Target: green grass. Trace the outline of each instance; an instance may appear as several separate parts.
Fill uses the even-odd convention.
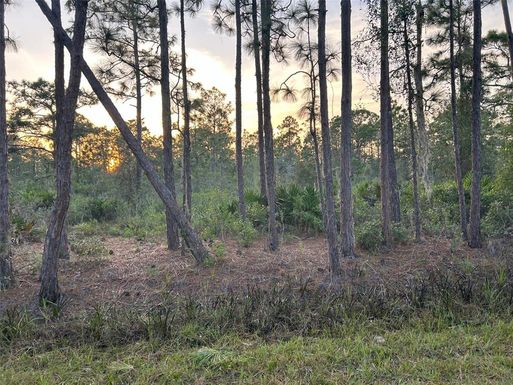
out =
[[[0,384],[53,384],[273,384],[505,384],[511,384],[513,376],[513,321],[451,327],[431,328],[424,323],[412,324],[397,330],[387,330],[369,321],[357,326],[340,327],[332,336],[296,337],[286,340],[267,341],[256,336],[228,335],[222,337],[210,346],[185,347],[170,340],[163,342],[138,342],[123,346],[103,348],[94,345],[60,348],[45,353],[36,353],[29,349],[0,355]]]

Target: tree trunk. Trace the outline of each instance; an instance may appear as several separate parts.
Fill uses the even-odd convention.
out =
[[[320,100],[320,114],[322,139],[323,161],[325,183],[326,227],[325,231],[328,244],[329,260],[332,278],[333,282],[338,284],[340,279],[340,269],[339,252],[337,238],[337,223],[335,210],[332,169],[331,146],[328,107],[327,74],[326,65],[326,49],[325,45],[326,37],[326,0],[319,0],[318,43],[319,90]]]
[[[59,137],[59,132],[62,128],[63,124],[63,117],[62,112],[64,104],[65,94],[65,81],[64,46],[60,41],[58,35],[54,32],[55,68],[55,112],[55,129],[54,136],[55,138]],[[63,228],[61,238],[61,244],[59,254],[60,259],[70,259],[70,251],[67,233],[67,221],[66,221]],[[61,19],[61,11],[60,0],[52,0],[51,2],[52,10],[60,22]],[[55,157],[56,153],[56,149],[54,147],[54,157],[55,167],[57,162]]]
[[[341,64],[342,72],[341,122],[340,186],[341,222],[341,246],[342,256],[348,258],[355,258],[355,241],[352,196],[351,165],[352,151],[351,145],[352,125],[352,62],[351,39],[351,0],[341,0],[341,44],[342,60]]]
[[[323,219],[323,224],[326,225],[326,218],[325,201],[323,184],[322,169],[320,157],[320,150],[318,141],[318,137],[316,127],[316,120],[314,116],[310,121],[310,133],[312,137],[314,148],[314,152],[316,171],[316,181],[319,195],[320,199],[320,208],[322,213]]]
[[[166,186],[176,199],[174,175],[172,140],[171,107],[170,82],[169,75],[170,71],[169,62],[168,20],[166,0],[158,0],[160,38],[161,60],[161,86],[162,108],[163,146],[163,162],[164,178]],[[166,225],[167,245],[169,250],[177,250],[180,245],[177,225],[174,220],[171,211],[166,206]]]
[[[509,60],[511,75],[513,81],[513,33],[512,29],[507,0],[501,0],[502,9],[504,18],[505,26],[507,34],[508,40],[509,56],[510,54]]]
[[[420,209],[418,189],[418,179],[417,156],[415,134],[415,129],[413,113],[414,95],[413,85],[411,73],[410,53],[410,49],[408,36],[407,21],[405,18],[404,20],[403,36],[404,40],[404,49],[406,64],[406,86],[408,97],[408,119],[410,135],[411,158],[412,166],[413,203],[415,228],[415,239],[418,243],[421,239],[421,228]]]
[[[75,16],[72,48],[70,52],[70,72],[67,91],[64,100],[62,112],[62,126],[58,133],[56,145],[56,179],[57,193],[45,240],[41,272],[41,286],[39,295],[42,302],[48,301],[55,304],[59,302],[60,296],[57,273],[58,267],[58,259],[61,242],[62,231],[65,224],[70,197],[71,187],[71,163],[72,137],[81,78],[81,65],[87,19],[87,12],[88,0],[78,0],[75,4]]]
[[[142,146],[142,87],[140,66],[139,51],[138,22],[138,14],[139,12],[137,2],[132,2],[133,10],[133,16],[132,24],[134,44],[134,61],[136,96],[136,130],[138,143]],[[137,162],[136,167],[136,179],[135,183],[136,191],[136,207],[138,207],[140,202],[142,171],[140,166]]]
[[[184,108],[183,141],[183,159],[184,181],[183,189],[185,196],[185,201],[186,215],[191,219],[192,209],[192,179],[191,156],[190,122],[190,103],[188,95],[187,67],[186,50],[185,11],[185,0],[180,0],[180,18],[181,40],[181,62],[182,84],[182,88]]]
[[[314,151],[316,170],[317,187],[318,189],[320,200],[320,207],[323,218],[323,225],[326,226],[326,215],[323,182],[322,169],[320,157],[320,151],[317,132],[316,105],[317,95],[316,78],[316,64],[314,56],[314,48],[311,41],[311,37],[310,20],[307,21],[307,33],[308,55],[310,67],[309,78],[310,78],[311,106],[309,121],[310,127],[310,133],[312,137],[314,146]]]
[[[12,265],[10,245],[9,196],[8,163],[8,144],[6,114],[6,77],[5,54],[6,43],[5,36],[5,27],[0,34],[0,291],[12,287],[14,283],[14,274]],[[5,1],[0,2],[0,25],[5,26]]]
[[[389,76],[388,43],[388,0],[380,0],[380,5],[381,25],[380,29],[381,53],[381,61],[380,70],[381,74],[380,87],[380,150],[381,154],[380,165],[381,193],[382,217],[382,228],[385,245],[389,248],[392,244],[391,222],[392,220],[392,192],[390,171],[389,164],[389,150],[390,132],[388,124],[392,120],[391,113],[390,89]]]
[[[473,0],[474,26],[473,65],[472,94],[472,122],[471,126],[472,132],[472,176],[471,197],[470,220],[470,240],[469,245],[473,248],[481,248],[480,226],[481,196],[480,186],[481,180],[481,115],[480,111],[482,78],[481,69],[481,48],[482,44],[481,37],[482,24],[481,17],[481,1],[477,0]]]
[[[263,103],[263,121],[265,145],[266,165],[266,187],[268,206],[269,245],[269,249],[273,251],[277,250],[279,246],[276,212],[275,175],[273,140],[273,131],[271,117],[270,82],[270,54],[271,48],[270,44],[272,4],[272,0],[261,0],[261,12],[262,46],[261,50],[262,54],[262,81]]]
[[[422,68],[423,49],[423,35],[424,9],[422,4],[422,0],[418,0],[416,11],[416,63],[413,69],[413,73],[415,88],[415,108],[417,124],[419,156],[419,175],[422,182],[427,193],[430,194],[431,190],[431,180],[429,172],[430,153],[428,137],[426,127],[426,123],[424,103],[424,94]]]
[[[236,157],[237,179],[239,207],[239,213],[242,218],[246,220],[246,207],[244,193],[244,176],[243,165],[242,142],[242,111],[241,88],[241,77],[242,55],[242,31],[241,8],[240,0],[235,0],[236,35],[236,65],[235,88],[236,130]]]
[[[265,159],[263,117],[262,84],[262,73],[260,55],[260,47],[257,0],[252,0],[252,16],[253,38],[253,52],[255,64],[256,89],[258,121],[258,147],[259,167],[259,171],[260,193],[265,198],[266,194]]]
[[[461,149],[460,132],[457,105],[456,76],[456,63],[454,43],[455,38],[454,33],[454,13],[453,0],[449,0],[449,21],[450,67],[451,89],[451,115],[454,151],[455,177],[457,186],[460,215],[460,227],[463,240],[468,240],[467,225],[467,216],[465,199],[462,172]]]
[[[81,64],[82,72],[90,84],[91,88],[98,98],[119,130],[125,141],[146,174],[150,182],[165,205],[170,211],[174,219],[177,223],[184,236],[184,240],[198,263],[202,263],[208,256],[208,252],[200,238],[193,229],[186,216],[180,209],[173,194],[164,184],[157,174],[151,162],[144,152],[142,148],[117,109],[115,105],[85,60]],[[62,27],[57,21],[44,0],[35,0],[43,13],[54,28],[58,30],[60,36],[65,46],[70,50],[72,46],[71,40]]]

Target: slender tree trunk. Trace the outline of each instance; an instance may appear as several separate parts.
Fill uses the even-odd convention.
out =
[[[72,47],[70,54],[70,71],[69,80],[62,111],[62,126],[58,133],[56,145],[56,177],[57,193],[45,241],[41,271],[41,286],[39,295],[42,302],[49,301],[56,304],[61,296],[58,281],[58,259],[61,242],[62,231],[65,224],[70,197],[71,187],[71,164],[72,136],[81,78],[81,65],[85,34],[88,0],[76,0],[75,5],[75,17]]]
[[[320,208],[322,213],[324,226],[326,226],[326,218],[325,201],[323,183],[322,169],[320,157],[320,151],[317,130],[317,125],[316,112],[317,108],[316,103],[317,97],[316,74],[316,63],[314,57],[314,51],[311,39],[310,19],[307,22],[307,34],[308,56],[310,67],[310,78],[311,106],[309,124],[310,122],[310,133],[313,140],[316,171],[317,186],[320,198]]]
[[[410,134],[411,159],[412,165],[413,204],[414,211],[415,231],[415,239],[418,243],[421,239],[421,228],[420,209],[418,187],[418,178],[417,155],[415,135],[415,129],[413,113],[414,95],[413,85],[411,73],[410,52],[407,24],[406,18],[404,21],[403,35],[404,41],[404,48],[406,63],[406,86],[408,97],[408,118]]]
[[[186,216],[180,209],[175,198],[159,177],[152,164],[128,126],[122,117],[115,105],[85,60],[82,58],[81,68],[93,91],[106,110],[123,137],[129,148],[136,158],[148,179],[167,208],[169,208],[173,216],[184,236],[184,240],[198,263],[202,263],[208,256],[208,252],[201,240],[192,227]],[[72,45],[72,41],[57,20],[44,0],[35,0],[42,12],[50,23],[58,32],[66,48],[71,51]]]
[[[133,9],[133,16],[132,24],[134,44],[134,64],[135,76],[136,98],[136,126],[137,140],[142,147],[142,86],[140,66],[139,51],[138,21],[139,11],[137,3],[135,1],[132,3]],[[141,187],[142,171],[140,166],[137,162],[136,167],[136,179],[135,183],[136,191],[136,204],[138,207],[141,196]]]
[[[158,0],[160,38],[161,60],[161,86],[162,108],[163,144],[163,164],[165,184],[175,198],[176,196],[174,174],[172,140],[171,105],[170,85],[169,74],[170,74],[169,61],[168,19],[166,0]],[[172,212],[166,206],[166,225],[167,245],[169,250],[177,250],[180,245],[178,232],[178,228],[173,218]]]
[[[236,35],[236,65],[235,88],[236,99],[235,103],[236,115],[236,159],[239,211],[240,216],[244,219],[246,218],[246,207],[244,195],[244,176],[243,165],[242,142],[242,111],[241,88],[242,47],[242,31],[241,8],[240,0],[235,0]]]
[[[390,171],[389,164],[389,150],[390,132],[388,124],[391,119],[391,110],[388,50],[388,0],[380,0],[380,5],[381,25],[380,29],[381,51],[381,62],[380,69],[381,73],[380,88],[380,148],[381,152],[380,165],[381,191],[382,219],[382,228],[385,245],[389,248],[392,244],[392,235],[391,231],[392,213],[392,192]]]
[[[183,154],[184,186],[186,214],[191,218],[192,210],[192,178],[191,155],[190,122],[190,103],[188,93],[187,68],[186,49],[185,13],[185,0],[180,0],[180,17],[181,39],[181,61],[182,83],[182,88],[184,108],[183,141]]]
[[[415,108],[417,124],[419,156],[419,175],[425,190],[429,195],[431,191],[431,181],[429,168],[430,158],[430,153],[428,137],[426,127],[426,123],[424,103],[424,93],[422,67],[423,51],[423,36],[424,10],[422,0],[418,0],[416,8],[416,63],[413,69],[413,74],[415,86]]]
[[[257,0],[252,0],[252,11],[253,45],[253,52],[255,64],[256,90],[258,120],[258,148],[260,193],[264,198],[266,195],[266,183],[265,160],[265,142],[264,138],[263,115],[262,72],[260,56],[260,47]]]
[[[455,46],[454,42],[455,38],[454,33],[454,13],[453,0],[449,0],[449,29],[450,59],[451,96],[451,115],[454,151],[455,177],[457,186],[460,215],[460,227],[463,240],[468,240],[467,225],[467,215],[462,174],[461,147],[459,121],[457,107],[456,74],[456,69]]]
[[[55,108],[56,112],[54,137],[59,138],[59,131],[62,130],[63,122],[63,116],[62,112],[64,104],[65,94],[65,79],[64,50],[64,46],[59,40],[58,35],[54,32],[55,62]],[[61,240],[61,244],[59,254],[60,259],[70,259],[70,251],[67,233],[67,221],[66,221],[62,231]],[[61,18],[61,11],[60,0],[52,0],[51,2],[52,10],[60,22]],[[56,166],[56,157],[55,159],[56,150],[54,147],[54,156],[55,168]]]
[[[325,183],[326,223],[326,227],[325,231],[328,244],[330,269],[331,269],[332,280],[337,284],[340,279],[340,269],[339,252],[337,238],[337,223],[335,209],[333,183],[330,130],[329,124],[328,105],[327,75],[326,64],[326,49],[325,45],[326,37],[326,0],[319,0],[318,4],[319,8],[318,35],[318,56],[319,78],[320,110],[322,139],[323,161]]]
[[[513,33],[512,29],[507,0],[501,0],[502,9],[504,18],[505,26],[507,34],[508,39],[509,57],[509,61],[512,80],[513,80]]]
[[[470,220],[470,240],[469,245],[473,248],[481,248],[480,224],[481,220],[480,214],[481,208],[481,190],[480,186],[481,180],[481,115],[480,111],[482,75],[481,72],[481,49],[482,45],[481,36],[482,27],[481,12],[481,0],[473,0],[474,26],[473,66],[472,95],[472,176],[471,197]]]
[[[341,61],[342,75],[341,120],[341,143],[340,166],[340,187],[341,221],[341,246],[342,256],[348,258],[355,258],[355,241],[352,196],[351,165],[352,151],[351,141],[352,129],[352,62],[351,39],[351,0],[341,0],[341,41],[342,63]]]
[[[310,133],[312,137],[314,148],[314,152],[316,171],[316,179],[320,200],[320,208],[322,213],[323,219],[323,223],[326,224],[326,218],[325,201],[323,184],[322,169],[320,157],[320,151],[317,132],[316,127],[316,121],[315,116],[310,119]]]
[[[5,28],[3,28],[0,34],[0,291],[12,287],[14,283],[14,274],[12,265],[10,245],[9,196],[8,161],[8,144],[6,114],[6,76],[5,53],[6,44],[5,33]],[[0,1],[0,24],[2,28],[5,24],[5,1]]]
[[[273,131],[271,117],[270,82],[270,54],[271,48],[270,43],[271,26],[272,0],[261,0],[261,13],[262,45],[261,49],[262,55],[262,79],[263,107],[264,121],[263,119],[266,162],[266,187],[268,206],[269,245],[269,249],[272,251],[278,250],[279,244],[276,214],[275,174],[273,140]]]

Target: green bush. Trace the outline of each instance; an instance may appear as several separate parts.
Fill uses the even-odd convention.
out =
[[[70,222],[73,224],[77,224],[90,221],[105,222],[116,220],[121,210],[121,204],[117,199],[105,197],[88,197],[81,195],[74,195],[72,199],[70,207]]]
[[[365,250],[370,251],[375,251],[380,248],[384,241],[382,233],[381,225],[379,220],[375,220],[360,224],[355,227],[355,232],[356,242],[358,246]]]
[[[405,228],[402,224],[398,223],[400,224],[393,224],[392,227],[392,236],[394,243],[399,244],[406,244],[410,238],[410,236],[407,228]]]
[[[53,206],[55,199],[55,194],[52,190],[47,189],[42,185],[29,185],[26,189],[21,192],[20,197],[23,204],[27,204],[36,209],[49,209]]]
[[[297,229],[303,232],[317,232],[322,231],[323,225],[322,213],[320,209],[320,199],[317,191],[312,187],[307,187],[303,188],[293,184],[287,187],[283,186],[278,188],[276,193],[277,201],[278,217],[284,225],[292,226]]]

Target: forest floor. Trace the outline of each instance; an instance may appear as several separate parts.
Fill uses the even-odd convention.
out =
[[[73,255],[69,261],[60,261],[60,285],[66,299],[62,312],[56,320],[37,318],[38,274],[41,262],[42,243],[24,243],[14,248],[17,283],[15,288],[0,294],[0,338],[0,380],[0,384],[12,385],[71,384],[176,384],[199,385],[216,384],[373,385],[377,384],[440,385],[511,385],[513,376],[513,322],[508,312],[503,316],[485,311],[468,320],[454,322],[442,312],[438,314],[422,313],[408,319],[346,318],[336,325],[304,334],[296,332],[268,336],[235,328],[220,332],[224,325],[208,324],[194,318],[185,324],[171,322],[172,337],[138,337],[132,333],[131,319],[103,318],[113,307],[138,311],[159,303],[170,293],[200,298],[230,291],[241,291],[251,287],[273,287],[288,283],[296,285],[329,285],[326,245],[323,238],[290,238],[284,241],[278,253],[265,252],[265,240],[261,239],[248,248],[240,247],[236,241],[215,242],[210,245],[214,258],[203,267],[197,266],[189,253],[169,252],[161,240],[141,240],[93,235],[88,237],[71,235]],[[358,259],[342,261],[345,282],[355,284],[368,280],[393,286],[396,279],[402,281],[428,270],[436,272],[455,266],[471,269],[502,268],[511,261],[512,245],[496,244],[477,251],[448,239],[430,238],[421,243],[399,245],[389,252],[367,253],[360,251]],[[36,317],[34,321],[10,310],[15,307],[26,309]],[[106,306],[107,313],[94,313],[95,307]],[[303,315],[291,315],[308,319],[308,311]]]
[[[242,247],[234,240],[216,241],[210,244],[212,259],[203,267],[197,265],[190,254],[179,251],[169,252],[162,240],[139,241],[129,238],[92,236],[70,240],[73,252],[70,260],[61,260],[59,268],[59,281],[66,300],[64,314],[90,310],[99,304],[118,306],[145,307],[157,304],[163,296],[169,293],[200,297],[217,294],[228,291],[239,291],[252,287],[269,287],[286,283],[299,286],[306,283],[324,286],[330,284],[326,243],[323,237],[302,238],[294,237],[283,241],[280,250],[275,253],[267,252],[264,237],[249,247]],[[343,281],[373,280],[378,281],[394,280],[414,276],[420,270],[443,268],[445,264],[463,263],[494,266],[504,253],[511,253],[511,245],[500,248],[473,250],[460,243],[442,238],[429,238],[420,243],[412,243],[396,246],[392,251],[372,253],[358,251],[359,258],[352,260],[342,260]],[[38,278],[41,261],[43,243],[24,243],[14,247],[14,262],[17,280],[16,287],[0,294],[0,316],[7,308],[18,307],[37,310]]]

